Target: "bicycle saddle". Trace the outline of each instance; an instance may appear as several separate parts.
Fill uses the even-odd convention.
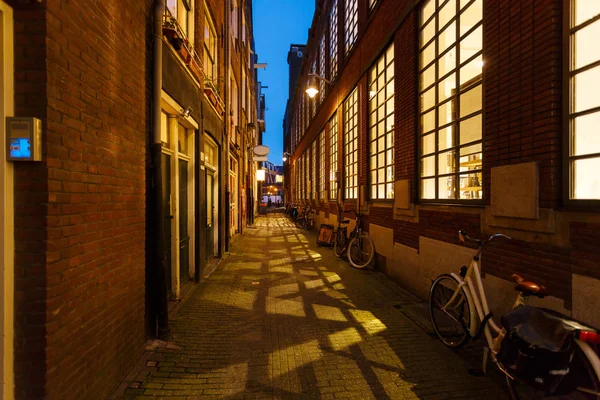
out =
[[[521,276],[517,274],[513,274],[512,277],[516,283],[515,289],[521,292],[525,295],[533,295],[542,298],[548,295],[548,293],[545,287],[537,284],[535,282],[525,281]]]
[[[350,221],[347,219],[343,220],[342,221],[341,219],[340,224],[348,224]]]

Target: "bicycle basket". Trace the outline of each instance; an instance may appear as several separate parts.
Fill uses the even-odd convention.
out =
[[[509,374],[550,395],[572,390],[560,384],[569,372],[569,368],[575,349],[572,331],[560,319],[537,308],[523,305],[512,310],[501,318],[502,324],[506,330],[506,336],[502,341],[500,350],[496,359],[502,364]]]

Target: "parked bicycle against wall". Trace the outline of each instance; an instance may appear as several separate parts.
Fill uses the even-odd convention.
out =
[[[312,210],[310,206],[306,206],[300,214],[295,220],[296,227],[303,229],[307,231],[311,230],[314,226],[315,222],[314,217],[314,210]]]
[[[286,210],[285,211],[286,215],[291,219],[289,220],[295,221],[298,215],[298,209],[296,204],[292,203],[288,203],[286,206]]]
[[[375,252],[375,247],[372,239],[367,233],[362,231],[362,214],[353,210],[344,210],[343,213],[354,213],[356,217],[356,224],[349,237],[347,234],[347,226],[350,221],[347,219],[342,220],[340,215],[338,219],[338,227],[335,236],[334,251],[337,257],[342,257],[345,253],[350,265],[356,268],[362,269],[368,266],[373,260]]]
[[[558,398],[600,400],[600,360],[598,354],[600,335],[597,330],[547,309],[533,307],[527,304],[531,295],[541,298],[547,295],[545,288],[533,282],[527,282],[517,274],[512,276],[516,283],[517,298],[511,311],[501,317],[501,329],[492,319],[482,281],[478,264],[484,245],[500,237],[511,239],[507,236],[498,233],[485,240],[471,239],[462,229],[458,234],[461,242],[475,242],[479,247],[468,268],[463,265],[459,273],[443,274],[434,280],[430,289],[429,308],[431,321],[438,338],[447,346],[457,348],[470,340],[485,336],[487,346],[484,350],[483,369],[485,374],[488,355],[505,375],[511,397],[516,400],[551,396]]]

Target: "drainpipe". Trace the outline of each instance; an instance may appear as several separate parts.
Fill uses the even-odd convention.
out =
[[[163,185],[162,181],[161,144],[161,110],[162,72],[162,23],[165,7],[165,0],[155,0],[154,20],[153,85],[152,110],[152,158],[155,208],[154,212],[156,232],[153,232],[157,240],[153,256],[156,263],[157,283],[157,315],[158,339],[167,339],[169,335],[167,274],[164,231],[165,223],[164,207],[162,200]]]
[[[224,36],[225,45],[224,49],[225,53],[224,58],[225,62],[224,73],[224,99],[225,105],[224,128],[224,135],[225,137],[223,142],[226,150],[225,161],[225,168],[224,175],[226,180],[225,185],[225,251],[229,251],[230,239],[230,217],[231,211],[229,182],[230,182],[229,172],[230,154],[230,145],[229,141],[230,133],[230,116],[231,110],[229,94],[230,88],[229,82],[230,80],[231,56],[231,49],[230,28],[229,24],[231,11],[231,0],[225,0],[225,13]]]

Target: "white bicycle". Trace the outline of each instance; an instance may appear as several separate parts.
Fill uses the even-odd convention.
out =
[[[487,343],[483,358],[483,371],[485,375],[487,360],[490,355],[492,360],[505,375],[512,399],[545,398],[600,400],[600,360],[598,355],[600,336],[597,330],[549,310],[526,305],[530,296],[543,297],[547,295],[545,288],[532,282],[526,282],[518,275],[513,275],[518,293],[512,310],[501,317],[502,329],[495,323],[490,312],[480,273],[478,263],[485,244],[499,237],[510,239],[507,235],[495,234],[485,241],[469,238],[463,229],[458,234],[462,243],[468,241],[477,243],[478,249],[468,268],[464,265],[459,273],[443,274],[434,280],[430,290],[429,307],[431,322],[438,337],[447,346],[457,348],[469,341],[484,335]]]

